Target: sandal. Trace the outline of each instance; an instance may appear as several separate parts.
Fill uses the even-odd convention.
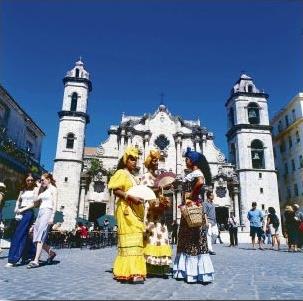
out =
[[[56,253],[54,252],[51,253],[53,254],[49,256],[47,260],[47,263],[50,264],[51,264],[56,256]]]
[[[33,261],[31,261],[27,266],[28,269],[32,268],[36,268],[39,267],[39,264]]]

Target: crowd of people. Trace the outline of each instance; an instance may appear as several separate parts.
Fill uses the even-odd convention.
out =
[[[257,242],[260,250],[264,250],[264,243],[270,244],[272,250],[280,250],[281,246],[280,238],[282,234],[285,237],[289,252],[298,252],[303,250],[303,214],[298,204],[288,205],[285,207],[284,218],[284,222],[282,223],[276,212],[275,208],[270,207],[265,212],[257,208],[257,203],[252,201],[252,207],[247,214],[247,218],[250,224],[250,234],[252,246],[254,249],[256,245],[256,235],[257,237]],[[238,221],[232,212],[228,220],[228,227],[230,238],[230,246],[238,246],[238,229],[240,226]]]
[[[15,267],[20,260],[28,269],[39,267],[41,254],[43,250],[48,254],[47,262],[52,263],[57,254],[48,243],[53,244],[55,235],[65,238],[72,237],[77,247],[81,246],[90,239],[95,243],[102,237],[102,241],[111,241],[110,245],[117,244],[118,252],[113,264],[113,278],[120,282],[136,284],[145,282],[146,278],[153,277],[169,278],[172,266],[172,278],[190,283],[211,283],[214,279],[214,269],[210,255],[215,255],[212,244],[218,241],[222,243],[220,236],[220,228],[217,223],[213,192],[207,189],[205,194],[203,188],[211,186],[211,172],[207,161],[202,154],[188,148],[185,154],[185,162],[188,172],[182,180],[182,203],[177,207],[181,212],[180,226],[175,219],[172,224],[167,225],[162,217],[171,205],[169,198],[165,196],[165,190],[172,188],[171,184],[162,187],[156,180],[159,175],[158,164],[160,157],[160,152],[156,150],[151,150],[144,162],[147,171],[141,178],[135,175],[139,153],[136,147],[128,146],[119,162],[116,171],[110,179],[108,185],[116,197],[115,216],[117,224],[113,229],[109,230],[109,221],[105,220],[102,230],[88,227],[79,222],[69,235],[60,229],[60,224],[54,224],[54,219],[57,203],[57,190],[55,181],[50,173],[43,174],[40,180],[36,181],[31,173],[26,175],[22,188],[16,202],[15,212],[18,223],[15,231],[12,237],[6,267]],[[282,224],[273,207],[268,207],[268,214],[257,209],[257,203],[253,202],[252,207],[246,215],[250,223],[250,237],[254,249],[257,241],[260,250],[264,249],[265,239],[272,245],[272,249],[280,250],[280,237]],[[284,235],[287,239],[289,251],[296,252],[302,248],[303,242],[303,214],[299,209],[298,204],[285,207],[284,220]],[[238,245],[238,234],[239,222],[232,212],[227,221],[231,247]],[[131,188],[138,185],[145,186],[152,190],[155,195],[156,199],[148,201],[129,192]],[[189,212],[189,208],[198,208],[201,219],[197,225],[191,225],[184,212]],[[0,182],[0,209],[2,209],[5,192],[5,185]],[[173,259],[172,245],[176,243],[176,255]],[[39,208],[38,215],[34,218],[34,206]],[[52,228],[52,236],[48,235]]]

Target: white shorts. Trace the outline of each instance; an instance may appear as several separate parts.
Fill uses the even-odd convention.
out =
[[[278,228],[274,228],[272,224],[270,224],[269,227],[271,235],[279,235],[280,234],[279,227]]]

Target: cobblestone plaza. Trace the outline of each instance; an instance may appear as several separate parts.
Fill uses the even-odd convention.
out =
[[[137,299],[172,300],[226,299],[231,300],[241,299],[262,300],[302,299],[303,291],[303,253],[288,253],[285,244],[280,252],[267,249],[263,251],[257,249],[253,250],[249,244],[242,244],[237,248],[229,248],[226,244],[220,245],[216,244],[213,248],[218,254],[211,257],[215,268],[215,281],[209,285],[189,284],[171,278],[167,279],[150,278],[143,284],[133,285],[119,283],[112,279],[112,265],[116,252],[115,246],[93,250],[85,249],[58,249],[56,259],[52,265],[42,265],[38,268],[29,270],[24,266],[18,266],[14,268],[5,268],[8,250],[4,250],[0,255],[0,300],[25,299],[35,300],[40,299],[80,299],[84,300],[95,299],[123,299],[133,300]]]

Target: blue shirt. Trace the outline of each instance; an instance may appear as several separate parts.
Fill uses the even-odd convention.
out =
[[[203,204],[204,213],[205,213],[210,223],[213,225],[217,224],[216,218],[216,214],[215,207],[214,203],[208,201],[204,201]]]
[[[262,225],[263,214],[262,213],[259,209],[254,209],[256,210],[250,210],[247,215],[247,217],[250,222],[250,226],[255,227],[261,227]]]

